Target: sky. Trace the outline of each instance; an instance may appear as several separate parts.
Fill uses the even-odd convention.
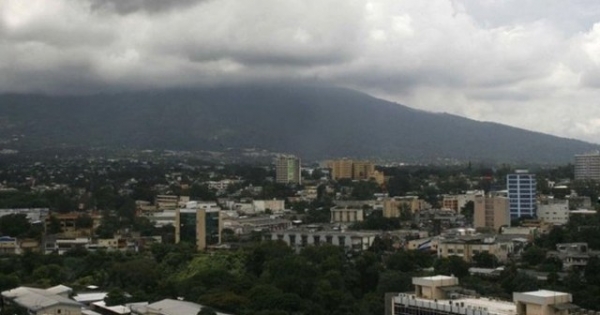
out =
[[[0,93],[32,93],[71,94],[251,83],[296,82],[331,84],[355,89],[418,109],[450,113],[482,121],[491,121],[565,137],[600,143],[600,0],[379,0],[258,0],[0,0]]]

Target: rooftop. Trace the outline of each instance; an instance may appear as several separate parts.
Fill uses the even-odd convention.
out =
[[[2,292],[2,297],[9,299],[21,306],[30,310],[37,311],[56,305],[62,305],[81,306],[77,302],[62,296],[53,293],[43,289],[24,287],[19,287],[14,289]]]
[[[401,303],[410,306],[448,311],[455,314],[464,314],[471,313],[475,310],[479,310],[481,315],[517,315],[516,305],[512,302],[485,298],[469,297],[462,297],[454,299],[443,299],[431,300],[417,297],[412,294],[400,294],[394,298],[395,303]]]
[[[542,290],[537,290],[539,291],[523,292],[523,294],[540,297],[553,297],[562,295],[566,295],[569,293],[560,292],[556,291]]]

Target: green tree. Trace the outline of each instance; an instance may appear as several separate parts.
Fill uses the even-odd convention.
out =
[[[20,237],[27,234],[31,226],[25,214],[10,214],[5,216],[0,217],[0,234],[6,236],[16,237]]]
[[[435,261],[433,266],[435,271],[437,274],[448,275],[448,276],[453,275],[460,278],[464,277],[469,275],[469,264],[460,257],[458,256],[450,256],[446,258],[440,258]]]
[[[522,261],[530,266],[536,266],[542,262],[546,257],[546,253],[545,250],[539,247],[534,245],[529,247],[522,253],[521,257]]]
[[[477,267],[488,268],[494,268],[498,265],[498,261],[497,257],[493,255],[488,252],[483,251],[477,253],[473,256],[473,260],[475,264]]]
[[[78,216],[75,221],[75,226],[78,228],[92,228],[93,226],[93,218],[86,214],[81,214],[83,215]]]
[[[213,309],[209,307],[204,306],[198,311],[197,315],[217,315],[217,312]]]
[[[472,201],[468,201],[460,210],[461,214],[464,215],[467,221],[468,222],[472,223],[473,222],[474,214],[474,202]]]
[[[50,215],[49,219],[49,223],[47,226],[46,234],[55,234],[62,233],[62,229],[60,221],[54,215]]]
[[[590,257],[585,267],[584,272],[584,278],[587,284],[600,284],[600,258],[597,256],[593,256],[591,257]]]
[[[122,305],[128,302],[129,300],[127,297],[126,293],[122,290],[118,288],[113,288],[115,289],[110,290],[106,296],[105,295],[104,302],[105,302],[107,306]]]

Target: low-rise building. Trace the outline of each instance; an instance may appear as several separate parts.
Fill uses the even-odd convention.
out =
[[[291,230],[279,231],[270,233],[267,237],[267,239],[274,240],[280,240],[292,247],[298,248],[311,245],[316,246],[324,244],[328,244],[342,247],[348,250],[359,250],[357,251],[367,250],[372,244],[378,234],[374,232],[345,231],[325,230],[320,231],[300,229],[293,229]]]
[[[513,301],[505,301],[477,296],[475,292],[466,291],[460,287],[458,278],[451,276],[439,276],[413,278],[415,293],[386,293],[385,298],[385,315],[412,315],[416,314],[439,315],[568,315],[570,310],[579,308],[572,303],[572,294],[554,291],[542,290],[521,293],[517,292],[513,293]]]
[[[475,197],[485,193],[482,191],[468,191],[463,194],[447,195],[443,195],[442,204],[442,208],[446,209],[450,209],[458,213],[468,202],[475,202]]]
[[[269,210],[274,213],[280,213],[284,211],[285,209],[285,202],[286,201],[282,200],[272,199],[274,200],[253,200],[252,204],[253,204],[255,214],[256,213],[263,213]]]
[[[138,315],[197,315],[205,306],[196,303],[185,301],[170,299],[166,299],[159,301],[145,305],[135,304],[130,305],[131,313]],[[227,315],[226,313],[216,312],[217,315]]]
[[[438,252],[439,237],[426,237],[426,238],[422,238],[408,241],[407,244],[406,248],[410,250],[415,250],[430,251],[436,253]]]
[[[587,243],[583,242],[577,243],[562,243],[556,244],[556,251],[549,251],[547,254],[548,257],[553,257],[557,258],[561,260],[563,264],[563,270],[567,271],[573,269],[578,270],[582,270],[587,264],[590,258],[596,256],[596,257],[600,256],[600,251],[590,250]]]
[[[17,238],[15,238],[7,236],[3,236],[1,237],[0,238],[0,254],[18,254],[19,252],[19,246]]]
[[[253,231],[267,231],[271,232],[284,230],[288,229],[292,227],[292,221],[285,219],[280,218],[262,217],[252,217],[248,218],[229,218],[223,219],[223,228],[233,230],[234,234],[239,235],[249,234]]]
[[[73,291],[69,287],[61,286],[58,286],[46,289],[42,289],[27,287],[20,287],[10,290],[2,292],[3,306],[3,311],[9,307],[14,307],[23,310],[32,315],[80,315],[82,305],[75,301],[68,298],[69,293]]]
[[[510,254],[512,254],[514,249],[514,244],[512,239],[504,239],[497,235],[480,235],[470,235],[452,238],[450,239],[440,239],[437,252],[439,257],[459,256],[469,263],[473,261],[473,256],[479,253],[486,252],[496,257],[499,261],[503,262],[507,260]]]
[[[425,201],[418,198],[418,196],[397,196],[383,199],[383,216],[387,218],[395,218],[400,217],[403,209],[407,209],[413,214],[422,210],[428,209],[432,206]]]
[[[563,225],[568,223],[569,219],[569,205],[568,200],[549,199],[542,203],[538,203],[537,213],[538,219],[551,224],[556,225]]]
[[[335,207],[331,208],[330,213],[331,211],[331,222],[340,223],[349,223],[360,222],[364,221],[364,210],[361,208],[339,207]]]

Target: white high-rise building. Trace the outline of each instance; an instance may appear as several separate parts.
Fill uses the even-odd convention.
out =
[[[583,154],[579,155],[575,155],[575,168],[574,170],[575,180],[583,180],[587,179],[600,181],[600,152],[595,152],[593,153]]]

